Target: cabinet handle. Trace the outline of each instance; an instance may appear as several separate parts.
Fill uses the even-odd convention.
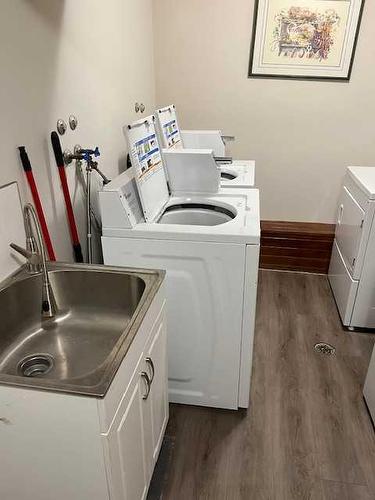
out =
[[[145,360],[147,365],[149,365],[151,369],[151,375],[150,384],[152,384],[153,380],[154,380],[155,370],[153,362],[151,358],[149,357],[148,356]]]
[[[143,401],[144,400],[147,400],[148,396],[149,396],[151,383],[148,375],[146,372],[142,371],[141,373],[141,377],[145,380],[146,384],[146,394],[142,396]]]
[[[339,226],[341,223],[344,207],[342,203],[339,208],[339,211],[337,223]]]

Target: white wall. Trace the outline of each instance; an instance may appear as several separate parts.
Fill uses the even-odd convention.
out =
[[[126,149],[121,127],[136,118],[133,110],[135,99],[145,103],[149,113],[154,108],[154,77],[153,73],[151,0],[1,0],[0,23],[0,148],[1,154],[0,185],[15,180],[19,181],[23,198],[30,197],[18,156],[17,146],[22,144],[27,147],[46,212],[52,238],[59,260],[72,260],[72,253],[59,179],[49,139],[51,130],[55,129],[57,118],[67,119],[72,112],[79,118],[79,128],[74,132],[68,132],[62,139],[63,147],[72,149],[77,142],[86,147],[98,145],[101,150],[100,167],[110,177],[116,175],[125,165]],[[67,172],[78,218],[82,245],[85,237],[82,191],[76,182],[74,167],[69,166]],[[1,213],[0,217],[8,218],[12,224],[12,213]],[[143,57],[135,57],[143,52]]]
[[[344,83],[247,79],[247,71],[253,11],[253,0],[188,0],[64,0],[1,0],[0,31],[0,150],[1,154],[0,185],[18,179],[24,200],[30,197],[18,156],[17,146],[23,144],[27,147],[46,212],[57,257],[62,260],[72,260],[71,246],[58,176],[49,142],[49,135],[59,117],[67,118],[71,112],[79,117],[79,129],[62,137],[63,147],[73,148],[76,143],[101,146],[100,166],[110,178],[124,168],[126,148],[120,127],[136,118],[133,109],[135,100],[146,102],[147,112],[153,111],[154,89],[152,46],[153,42],[152,3],[154,16],[157,100],[159,105],[175,102],[178,107],[182,124],[186,127],[218,127],[238,137],[232,151],[236,157],[257,159],[257,182],[262,191],[262,219],[330,221],[334,219],[338,191],[345,166],[349,164],[375,164],[374,130],[372,124],[375,108],[374,86],[375,68],[375,46],[372,39],[375,17],[375,2],[366,2],[351,83]],[[83,244],[85,232],[81,193],[72,165],[67,171]],[[12,215],[3,212],[0,216],[12,222]]]
[[[156,97],[158,105],[176,104],[182,126],[186,128],[220,128],[228,134],[235,134],[237,139],[232,151],[238,158],[255,158],[257,162],[257,183],[261,190],[261,219],[334,222],[339,187],[345,168],[348,164],[375,165],[374,117],[375,113],[375,46],[373,39],[375,24],[375,2],[367,0],[365,7],[352,76],[350,83],[295,81],[268,79],[248,79],[247,75],[254,4],[253,0],[154,0],[155,59],[156,75]]]

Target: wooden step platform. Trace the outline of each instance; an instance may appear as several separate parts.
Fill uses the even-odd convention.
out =
[[[261,241],[260,268],[299,271],[318,273],[327,273],[330,259],[335,229],[335,225],[331,224],[304,222],[270,221],[261,221]]]

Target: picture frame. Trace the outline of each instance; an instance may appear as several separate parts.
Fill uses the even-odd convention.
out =
[[[255,0],[253,25],[248,78],[267,78],[350,81],[365,0]]]

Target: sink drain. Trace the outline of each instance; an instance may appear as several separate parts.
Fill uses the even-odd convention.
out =
[[[54,365],[52,356],[45,354],[35,354],[26,357],[19,363],[18,368],[18,373],[25,377],[37,377],[42,376],[50,372]]]
[[[321,342],[316,344],[315,344],[314,348],[316,351],[325,355],[331,356],[335,354],[336,350],[335,347],[327,343]]]

